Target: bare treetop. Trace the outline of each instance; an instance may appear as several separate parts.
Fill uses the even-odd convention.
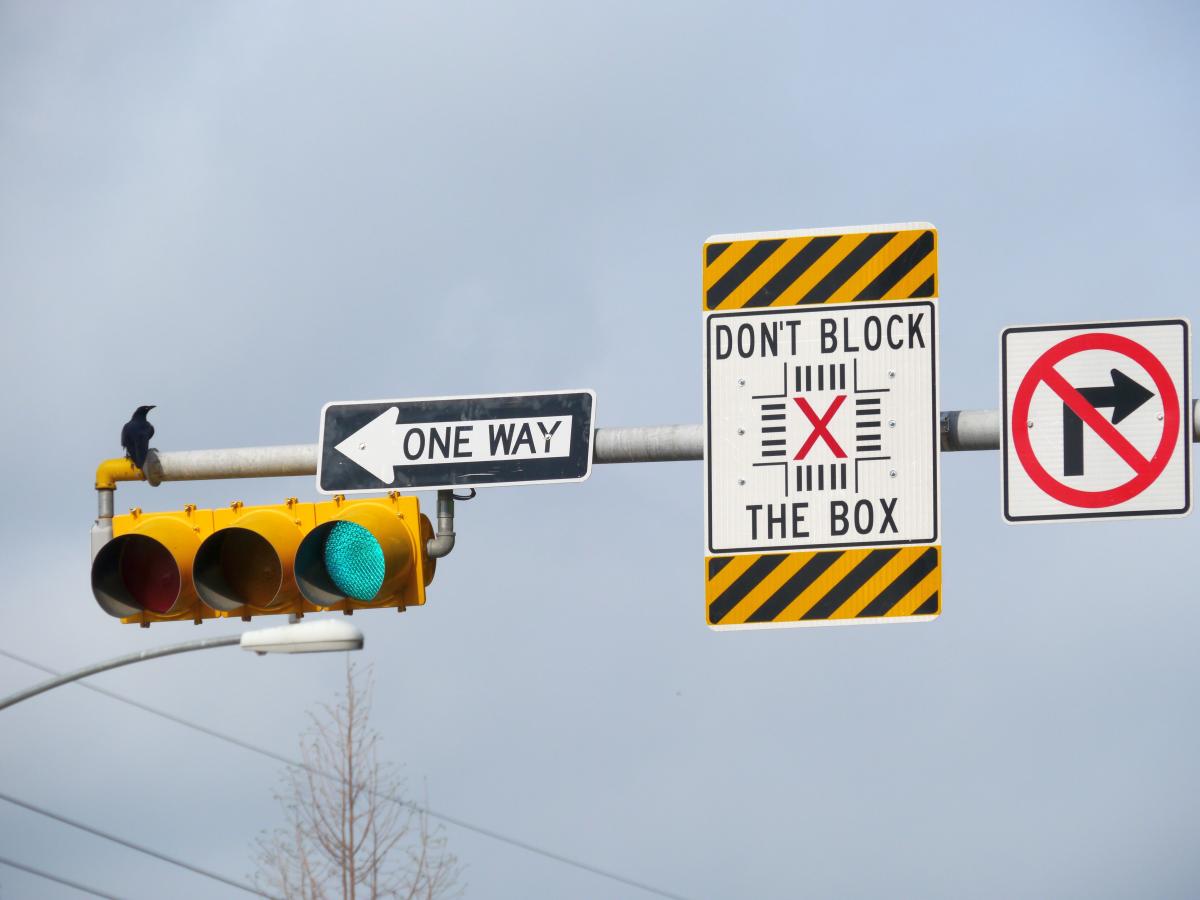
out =
[[[278,797],[284,809],[285,825],[259,839],[256,882],[262,890],[292,900],[382,900],[387,897],[408,900],[445,900],[459,895],[462,866],[448,849],[441,825],[431,829],[425,810],[407,798],[405,782],[393,765],[380,759],[378,734],[369,725],[373,683],[370,671],[361,676],[348,661],[345,687],[335,703],[319,705],[300,741],[303,768],[288,768]]]

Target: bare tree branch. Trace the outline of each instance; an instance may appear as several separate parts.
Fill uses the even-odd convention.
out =
[[[391,897],[412,900],[447,900],[461,895],[462,866],[450,851],[441,825],[431,829],[427,815],[405,795],[405,785],[392,766],[379,758],[380,739],[369,725],[373,686],[369,670],[362,676],[348,660],[344,691],[333,704],[322,704],[309,717],[310,723],[299,743],[305,769],[285,772],[278,798],[283,811],[284,825],[257,840],[257,885],[288,900],[384,900]]]

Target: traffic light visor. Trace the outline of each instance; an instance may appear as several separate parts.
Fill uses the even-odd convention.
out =
[[[201,546],[195,559],[193,575],[197,592],[204,603],[214,609],[232,611],[244,605],[267,607],[275,600],[282,582],[282,566],[277,553],[263,536],[244,528],[226,528],[211,535]]]
[[[191,559],[200,540],[195,530],[183,521],[173,518],[160,518],[143,521],[133,531],[115,537],[101,548],[93,561],[91,577],[94,596],[101,607],[112,616],[123,617],[134,615],[144,611],[162,615],[177,613],[196,598],[191,585]]]
[[[319,524],[301,542],[296,557],[295,576],[301,595],[315,606],[329,607],[344,600],[368,603],[390,599],[411,571],[415,554],[414,537],[403,517],[384,506],[370,503],[345,506],[336,519]]]
[[[295,599],[295,589],[289,574],[302,531],[293,517],[276,508],[239,508],[233,511],[221,511],[221,517],[232,516],[234,524],[220,527],[204,540],[197,551],[193,568],[195,588],[201,600],[211,608],[224,611],[235,611],[245,606],[264,610]]]

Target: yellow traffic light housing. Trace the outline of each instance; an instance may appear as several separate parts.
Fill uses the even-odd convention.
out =
[[[133,509],[129,515],[114,518],[114,538],[102,547],[93,561],[91,578],[94,595],[102,608],[111,615],[123,617],[150,615],[161,621],[191,617],[199,602],[192,580],[192,563],[203,537],[213,529],[212,512],[188,505],[182,512],[143,514],[140,509]]]
[[[318,523],[302,540],[296,556],[295,577],[301,596],[313,606],[349,610],[391,605],[409,606],[424,604],[424,589],[434,576],[435,562],[426,552],[427,541],[432,535],[432,527],[428,519],[420,514],[417,498],[394,495],[378,500],[346,501],[337,497],[333,502],[317,504],[315,508]]]
[[[202,602],[213,609],[233,613],[247,607],[260,614],[282,607],[284,612],[294,612],[298,597],[293,570],[296,551],[304,534],[314,523],[313,504],[302,504],[292,499],[282,506],[247,508],[237,502],[227,509],[214,511],[214,531],[205,539],[196,552],[193,574],[195,588]]]
[[[113,519],[113,539],[100,548],[92,564],[92,585],[97,602],[108,614],[145,625],[159,621],[294,614],[333,609],[350,613],[359,608],[421,606],[436,566],[426,550],[434,529],[420,512],[418,499],[393,493],[383,498],[348,501],[340,496],[324,503],[300,503],[294,498],[278,506],[247,507],[238,502],[225,509],[199,510],[189,505],[181,512],[143,514],[139,509]]]

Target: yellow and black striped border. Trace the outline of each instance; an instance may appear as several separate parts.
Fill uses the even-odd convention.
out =
[[[738,236],[719,236],[708,239],[703,248],[703,309],[708,310],[787,306],[860,301],[917,299],[937,296],[937,231],[925,222],[899,225]]]
[[[707,557],[705,563],[707,623],[714,627],[768,627],[933,618],[940,614],[941,546],[795,552],[788,554],[754,554]]]

